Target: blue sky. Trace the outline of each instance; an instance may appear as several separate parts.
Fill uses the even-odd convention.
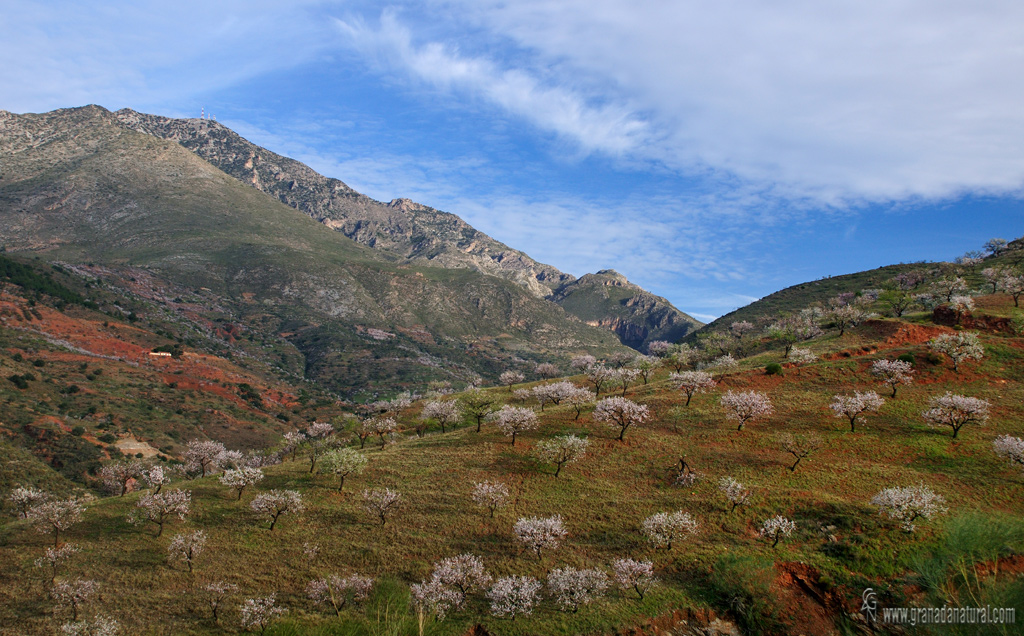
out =
[[[35,112],[90,103],[173,116],[197,116],[202,108],[256,143],[301,160],[381,201],[404,196],[456,214],[496,238],[575,275],[610,267],[706,321],[789,284],[898,262],[951,259],[995,236],[1010,239],[1023,235],[1024,133],[1024,5],[1018,2],[936,2],[932,0],[727,2],[583,0],[423,0],[419,2],[100,2],[0,2],[0,109]]]

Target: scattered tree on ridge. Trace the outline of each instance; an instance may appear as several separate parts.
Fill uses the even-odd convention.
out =
[[[286,608],[276,606],[276,594],[272,594],[266,597],[248,598],[242,603],[240,610],[242,627],[248,630],[258,629],[260,634],[264,634],[272,622],[287,612]]]
[[[503,385],[507,386],[510,392],[515,384],[519,384],[525,380],[525,375],[517,371],[509,370],[500,374],[499,378],[499,382]]]

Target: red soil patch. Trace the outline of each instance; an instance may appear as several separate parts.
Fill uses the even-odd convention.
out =
[[[781,612],[783,619],[790,627],[790,633],[820,636],[828,636],[839,633],[835,626],[834,618],[837,614],[850,612],[840,590],[822,584],[820,572],[809,565],[797,562],[784,562],[775,564],[779,574],[772,586],[772,594]]]

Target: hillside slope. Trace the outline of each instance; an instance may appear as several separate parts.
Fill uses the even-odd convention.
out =
[[[233,317],[264,338],[286,337],[305,357],[302,373],[337,390],[392,390],[431,379],[468,380],[478,375],[491,376],[522,359],[559,360],[579,351],[612,352],[622,347],[611,332],[586,325],[517,284],[468,269],[449,269],[409,264],[390,253],[363,246],[234,179],[176,143],[126,129],[109,111],[93,107],[29,116],[0,115],[0,152],[7,158],[0,188],[0,240],[8,251],[44,254],[47,259],[76,263],[101,263],[118,272],[135,268],[191,291],[206,289]]]

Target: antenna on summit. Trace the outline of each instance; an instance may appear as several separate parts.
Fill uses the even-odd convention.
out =
[[[205,107],[202,107],[201,110],[201,115],[200,119],[205,119]]]

